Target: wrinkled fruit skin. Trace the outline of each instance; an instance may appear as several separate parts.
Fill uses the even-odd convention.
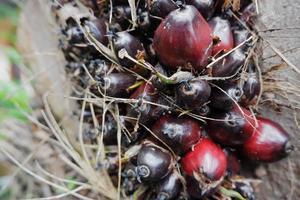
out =
[[[161,63],[165,64],[169,69],[176,70],[180,66],[184,69],[189,69],[193,68],[197,70],[202,70],[207,63],[208,62],[208,58],[211,54],[212,40],[212,33],[210,28],[208,24],[195,7],[187,5],[180,8],[171,12],[161,23],[157,29],[154,36],[154,48],[156,52]]]
[[[169,115],[164,115],[166,116],[163,116],[153,125],[151,130],[152,130],[155,135],[159,137],[162,141],[169,145],[174,151],[182,153],[183,152],[187,151],[189,149],[200,139],[201,135],[201,130],[199,124],[196,120],[189,118],[183,118],[173,117]]]
[[[136,172],[141,181],[150,182],[158,181],[162,179],[167,176],[170,172],[171,171],[172,159],[171,154],[167,151],[163,149],[162,148],[150,143],[144,143],[138,155],[137,159],[137,163]]]
[[[108,96],[115,97],[127,97],[130,95],[128,89],[128,87],[132,86],[135,83],[136,79],[132,74],[119,72],[120,73],[111,73],[103,77],[103,78],[100,82],[100,86],[102,90],[102,92]]]
[[[219,147],[209,139],[206,138],[202,139],[195,145],[193,150],[189,152],[182,158],[181,162],[184,172],[189,176],[193,177],[194,173],[203,175],[207,178],[212,181],[216,181],[221,179],[225,175],[227,167],[227,160],[226,156],[220,147]]]
[[[177,88],[176,92],[177,96],[178,102],[186,108],[191,109],[196,109],[200,107],[206,102],[207,102],[210,96],[211,92],[211,88],[207,81],[206,80],[196,79],[189,80],[191,81],[181,83]]]
[[[212,66],[212,76],[215,77],[228,77],[234,75],[241,66],[243,65],[246,58],[246,57],[243,51],[239,49],[237,49],[228,55],[224,58],[217,62]]]
[[[247,158],[253,161],[267,162],[271,162],[279,160],[287,156],[293,149],[293,147],[290,142],[290,138],[288,133],[277,123],[268,119],[264,118],[258,117],[258,126],[255,130],[251,137],[246,141],[243,147],[243,151]]]
[[[171,200],[176,198],[179,194],[182,188],[182,186],[181,182],[177,173],[173,172],[174,173],[171,173],[166,177],[158,183],[155,189],[156,197],[156,199],[161,200],[159,199],[167,200]]]
[[[222,110],[230,110],[233,106],[235,104],[234,101],[239,102],[240,99],[243,93],[241,88],[233,83],[223,83],[220,88],[223,90],[221,90],[216,87],[212,87],[211,97],[210,98],[211,101],[210,105],[214,108],[216,108]]]
[[[212,55],[216,55],[221,52],[223,51],[226,52],[232,49],[233,47],[233,38],[231,29],[229,21],[220,17],[213,17],[209,22],[209,26],[211,27],[213,36],[216,37],[218,37],[220,41],[215,45],[213,46]]]
[[[145,55],[145,50],[140,41],[136,38],[130,34],[126,32],[117,32],[113,37],[114,50],[116,55],[119,59],[120,64],[123,66],[130,68],[134,66],[136,64],[130,60],[126,58],[121,59],[118,56],[119,51],[124,48],[131,57],[136,58],[136,57],[140,51],[140,54],[142,51]]]
[[[202,15],[203,17],[207,19],[211,17],[214,13],[216,5],[215,0],[186,0],[186,2],[187,4],[195,6]]]
[[[175,4],[173,0],[152,0],[151,2],[149,11],[151,15],[158,17],[164,18],[172,11],[178,8],[176,4]]]
[[[224,145],[228,146],[232,146],[241,145],[250,138],[253,133],[255,125],[255,120],[251,113],[247,110],[242,108],[242,113],[236,105],[229,111],[225,112],[221,112],[215,111],[210,117],[218,120],[208,120],[205,129],[206,131],[213,140]]]

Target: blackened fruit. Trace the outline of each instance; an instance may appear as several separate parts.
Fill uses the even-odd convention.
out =
[[[216,5],[215,0],[186,0],[186,3],[191,5],[195,6],[202,15],[202,16],[206,18],[206,19],[212,17],[212,16],[214,13]]]
[[[159,200],[172,200],[176,198],[179,194],[182,188],[182,184],[178,173],[174,171],[174,172],[171,173],[157,184],[155,188],[156,198],[154,199]]]
[[[234,181],[234,190],[236,190],[238,192],[244,197],[248,200],[254,200],[256,199],[254,195],[254,190],[250,183],[248,182],[242,181],[243,180],[239,181]]]
[[[192,80],[184,82],[183,82],[178,86],[176,91],[177,97],[177,101],[186,108],[189,109],[196,109],[200,107],[206,102],[207,102],[210,96],[211,91],[211,87],[210,86],[206,80],[196,79],[192,79]]]
[[[97,19],[89,21],[86,21],[84,22],[86,26],[88,26],[90,32],[95,38],[97,40],[104,45],[106,45],[108,44],[107,29],[105,22],[103,19],[97,18]]]
[[[117,56],[118,58],[118,54],[121,49],[125,49],[130,56],[134,58],[137,58],[138,54],[144,54],[145,56],[145,52],[144,48],[139,40],[127,32],[119,32],[117,33],[116,33],[112,36],[113,38],[114,49],[115,53]],[[134,66],[136,64],[127,58],[122,58],[124,59],[119,58],[119,61],[122,66],[127,67],[129,68]]]
[[[138,181],[137,182],[137,177],[135,167],[131,162],[127,163],[123,170],[121,176],[122,174],[122,189],[126,195],[130,195],[134,193],[139,186],[140,185]]]
[[[133,99],[137,99],[141,100],[141,104],[140,106],[139,104],[137,110],[136,108],[128,107],[128,115],[134,117],[135,117],[139,116],[139,120],[142,124],[146,125],[156,120],[160,117],[164,110],[162,107],[149,104],[150,103],[143,103],[142,101],[148,101],[154,103],[164,104],[159,97],[158,93],[152,85],[152,84],[148,83],[144,83],[132,94],[130,98]]]
[[[229,21],[220,17],[213,17],[209,22],[209,26],[211,27],[213,36],[216,37],[218,37],[218,43],[213,46],[212,55],[216,55],[220,53],[221,52],[225,52],[231,50],[233,47],[233,38],[231,29]]]
[[[100,86],[104,95],[105,93],[107,96],[116,97],[127,97],[130,95],[128,89],[131,86],[136,82],[136,76],[135,78],[132,74],[121,72],[117,73],[111,73],[102,77],[100,80]]]
[[[127,5],[118,5],[120,6],[115,6],[113,12],[114,18],[117,23],[121,25],[123,29],[125,29],[130,26],[129,20],[131,20],[131,8]]]
[[[275,122],[265,118],[258,117],[258,127],[254,131],[252,135],[245,143],[243,147],[244,153],[250,160],[254,161],[267,162],[271,162],[279,160],[285,157],[293,150],[293,146],[291,144],[289,134],[284,130],[282,126]]]
[[[151,182],[158,181],[162,179],[168,175],[172,169],[172,167],[173,163],[171,154],[169,152],[154,144],[149,142],[145,142],[142,147],[137,157],[137,163],[136,172],[139,179],[144,182]]]
[[[215,77],[228,77],[234,75],[241,66],[243,65],[246,58],[246,57],[243,51],[239,49],[237,49],[228,55],[224,58],[217,62],[212,66],[212,76]]]
[[[208,58],[211,54],[212,44],[212,33],[210,28],[208,24],[195,7],[188,5],[182,7],[171,12],[162,22],[157,29],[154,36],[154,48],[156,52],[161,63],[165,65],[171,69],[176,70],[179,66],[185,69],[189,69],[193,68],[197,70],[202,70],[207,63],[208,62]]]
[[[148,30],[150,29],[151,25],[149,13],[147,11],[143,11],[145,12],[142,12],[138,14],[137,23],[140,30],[145,34],[147,34],[148,33],[149,35]]]
[[[201,130],[199,124],[196,120],[189,118],[183,118],[173,117],[169,115],[164,115],[166,116],[162,116],[152,127],[152,130],[154,134],[167,144],[175,151],[181,153],[186,151],[192,147],[195,143],[197,143],[201,136]]]
[[[189,152],[182,158],[181,162],[184,172],[189,176],[197,178],[205,176],[204,177],[211,181],[216,181],[221,179],[225,175],[227,167],[227,161],[226,156],[220,147],[219,147],[213,142],[209,139],[203,138],[194,146],[193,150]],[[194,177],[198,175],[200,177]]]
[[[225,112],[221,112],[215,111],[210,117],[216,120],[208,120],[205,129],[206,131],[213,140],[224,145],[231,146],[240,145],[244,144],[244,142],[250,138],[253,133],[255,126],[255,119],[248,110],[241,108],[242,112],[236,105],[229,111]]]
[[[241,99],[242,104],[246,106],[256,103],[256,101],[260,93],[261,89],[261,85],[258,74],[255,69],[255,68],[254,64],[250,64],[248,69],[248,73],[247,74],[246,79],[243,84],[243,95]]]
[[[158,17],[164,18],[172,11],[178,8],[174,1],[172,0],[152,0],[150,4],[150,7],[149,11],[151,15]]]
[[[229,83],[223,83],[221,89],[216,87],[212,87],[211,98],[210,96],[211,103],[210,105],[214,108],[216,108],[222,110],[229,110],[233,107],[234,103],[239,101],[242,95],[242,89],[238,86],[233,83],[227,82]]]
[[[100,126],[98,130],[101,135],[103,129],[103,140],[104,144],[108,145],[112,145],[117,144],[117,124],[115,120],[111,114],[106,114],[105,118],[104,125]]]

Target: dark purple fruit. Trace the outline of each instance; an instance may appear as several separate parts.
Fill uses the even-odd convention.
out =
[[[177,97],[177,101],[186,108],[189,109],[196,109],[200,107],[205,103],[207,102],[210,96],[211,90],[211,88],[207,81],[195,78],[189,81],[183,82],[177,87],[176,91]]]
[[[118,72],[120,73],[111,73],[102,77],[99,81],[100,81],[100,88],[102,89],[102,93],[108,96],[115,97],[128,97],[130,94],[128,88],[133,85],[136,81],[136,77],[131,74],[122,72]]]
[[[293,146],[290,141],[290,137],[288,133],[284,130],[282,126],[275,122],[265,118],[258,117],[258,127],[254,131],[252,135],[245,143],[243,147],[243,151],[247,158],[253,161],[267,162],[271,162],[279,160],[289,155],[289,153],[293,150]]]
[[[156,183],[155,190],[156,195],[155,199],[158,200],[172,200],[176,198],[179,194],[182,188],[182,184],[181,181],[177,172],[174,171],[171,173],[157,184]]]
[[[150,7],[149,11],[151,15],[162,18],[164,18],[172,11],[178,8],[178,7],[175,2],[176,1],[170,0],[151,0]]]
[[[220,88],[214,87],[212,87],[211,97],[210,98],[211,102],[210,105],[214,108],[216,108],[222,110],[230,110],[233,106],[235,104],[234,101],[237,102],[239,101],[243,93],[242,89],[238,86],[232,83],[223,83]]]
[[[74,44],[79,44],[84,42],[84,34],[82,30],[79,26],[72,26],[74,27],[70,27],[66,32],[69,43]]]
[[[235,46],[237,46],[247,40],[250,36],[251,35],[249,31],[246,29],[235,28],[233,31],[234,45]],[[244,47],[240,47],[243,49],[245,49],[246,45],[242,46]]]
[[[186,3],[191,5],[195,6],[205,19],[211,18],[214,13],[216,6],[215,0],[186,0]]]
[[[201,130],[198,122],[195,120],[191,118],[176,118],[169,115],[165,115],[160,118],[152,127],[152,132],[175,151],[180,153],[184,152],[188,150],[196,143],[197,143],[201,136]]]
[[[161,23],[157,29],[154,36],[154,48],[156,52],[161,63],[165,65],[170,69],[175,70],[181,67],[184,69],[189,69],[193,68],[197,70],[202,70],[207,63],[208,62],[208,58],[211,54],[212,44],[212,34],[211,29],[208,24],[202,16],[197,10],[194,6],[186,5],[179,8],[169,13],[169,14]]]
[[[254,65],[252,64],[250,64],[248,69],[248,73],[247,74],[246,79],[243,84],[243,95],[241,99],[242,104],[246,106],[248,106],[252,104],[255,104],[258,97],[260,93],[261,89],[261,84],[260,82],[258,73],[257,73]]]
[[[104,20],[100,18],[97,18],[97,19],[89,21],[86,21],[84,22],[86,26],[88,26],[90,32],[95,38],[97,40],[104,45],[107,45],[108,43],[107,31],[107,27]]]
[[[158,181],[162,179],[168,175],[171,171],[173,166],[173,162],[171,154],[167,151],[160,147],[154,144],[149,142],[145,142],[142,147],[137,157],[137,162],[136,173],[139,179],[143,182],[153,182]]]
[[[139,55],[139,54],[143,54],[145,57],[145,50],[140,41],[136,38],[127,32],[119,32],[117,33],[116,33],[112,36],[113,40],[114,49],[115,53],[117,56],[118,58],[118,54],[121,49],[125,49],[130,56],[136,59]],[[136,64],[135,63],[127,58],[122,58],[124,59],[119,58],[119,61],[122,66],[130,68],[134,66]]]
[[[206,131],[213,140],[224,145],[229,146],[241,145],[245,143],[249,139],[253,133],[253,130],[255,126],[255,122],[254,118],[251,114],[251,112],[245,109],[241,108],[243,112],[235,105],[230,111],[224,112],[220,112],[216,111],[212,113],[211,118],[216,120],[208,120],[205,129]]]
[[[246,58],[245,54],[242,50],[238,49],[228,55],[224,58],[217,62],[212,66],[212,76],[215,77],[228,77],[234,75],[241,66],[243,65]]]
[[[213,36],[218,38],[218,43],[213,46],[212,55],[216,55],[222,52],[226,52],[232,49],[233,47],[233,38],[230,23],[229,21],[220,17],[213,17],[209,22],[209,26],[211,27]]]
[[[166,103],[162,101],[152,84],[148,83],[144,83],[132,94],[130,98],[133,99],[139,99],[141,102],[141,104],[137,104],[138,108],[128,107],[128,115],[133,117],[137,117],[140,116],[139,119],[140,123],[144,124],[145,125],[149,124],[154,121],[158,119],[165,110],[165,109],[159,106],[152,105],[148,103],[144,102],[144,103],[141,101],[146,101],[154,103],[164,104]]]

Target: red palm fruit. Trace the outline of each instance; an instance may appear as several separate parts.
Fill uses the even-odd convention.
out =
[[[201,136],[201,130],[198,122],[195,120],[191,118],[176,118],[169,115],[166,115],[159,118],[152,127],[152,129],[153,133],[157,136],[164,142],[170,146],[174,151],[182,153],[190,149],[193,145],[197,143]]]
[[[186,2],[187,4],[195,6],[202,15],[202,16],[206,18],[206,19],[212,17],[212,16],[214,13],[216,6],[216,1],[214,0],[186,0]]]
[[[158,17],[164,18],[172,11],[178,8],[176,4],[173,0],[152,0],[150,4],[150,8],[149,11],[151,15]]]
[[[218,181],[225,175],[227,167],[227,161],[226,156],[222,149],[209,139],[203,138],[195,145],[193,149],[184,156],[181,161],[182,166],[184,171],[188,176],[195,177],[196,179],[200,178],[205,180],[214,181]]]
[[[100,86],[103,91],[102,92],[108,96],[115,97],[127,97],[130,95],[128,89],[128,87],[132,86],[136,81],[136,76],[135,78],[132,74],[120,72],[118,73],[111,73],[100,78]]]
[[[212,42],[212,33],[210,28],[208,24],[202,16],[197,10],[194,6],[186,5],[187,6],[182,5],[180,8],[170,12],[168,16],[163,20],[155,32],[154,39],[154,48],[161,63],[165,65],[171,69],[176,70],[179,66],[185,69],[189,69],[193,68],[197,70],[202,70],[207,63],[208,62],[208,58],[211,54]]]
[[[210,96],[211,91],[211,87],[210,86],[206,80],[196,79],[192,79],[192,80],[184,82],[183,82],[178,86],[176,91],[177,101],[186,108],[189,109],[195,109],[200,107],[206,102],[207,102]]]
[[[182,184],[178,173],[174,171],[171,173],[157,184],[155,188],[156,198],[156,200],[172,200],[176,198],[179,194],[182,188]]]
[[[162,179],[168,175],[171,172],[173,164],[173,160],[171,155],[169,152],[162,148],[150,142],[146,141],[143,145],[139,153],[138,152],[137,161],[136,172],[138,179],[139,180],[145,182],[151,182],[158,181]]]
[[[207,121],[207,125],[205,128],[206,131],[213,140],[224,145],[231,146],[242,145],[249,139],[253,133],[255,126],[255,120],[251,113],[251,112],[241,107],[242,111],[235,105],[230,111],[224,112],[214,112],[210,117],[216,119]]]
[[[233,47],[233,38],[230,23],[229,21],[220,17],[213,17],[209,22],[209,26],[211,27],[213,36],[216,37],[218,37],[219,42],[215,45],[213,46],[212,55],[216,55],[223,51],[226,51],[224,52],[231,50]]]
[[[226,148],[225,150],[224,148],[225,155],[226,153],[227,161],[227,175],[230,176],[237,174],[240,170],[241,169],[241,165],[240,161],[237,157],[234,151],[230,149]]]
[[[181,162],[183,169],[187,176],[186,178],[187,184],[187,188],[189,195],[195,198],[200,198],[207,194],[215,188],[222,182],[223,178],[226,174],[227,165],[227,161],[226,156],[222,149],[209,139],[205,138],[200,140],[198,144],[196,144],[193,150],[189,152],[182,158]]]
[[[271,162],[279,160],[287,156],[293,150],[293,146],[290,141],[290,137],[288,133],[284,130],[282,126],[275,122],[269,119],[260,117],[257,118],[258,122],[258,127],[254,131],[252,135],[245,143],[243,147],[243,152],[250,160],[254,161],[267,162]]]
[[[228,55],[224,58],[217,62],[212,66],[212,76],[215,77],[228,77],[234,75],[241,66],[243,65],[246,58],[245,54],[242,50],[238,49]]]

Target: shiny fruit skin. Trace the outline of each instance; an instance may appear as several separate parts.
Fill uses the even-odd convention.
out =
[[[246,58],[245,54],[242,50],[238,49],[237,49],[224,58],[217,62],[212,66],[212,76],[215,77],[228,77],[234,75],[241,66],[243,65]]]
[[[178,8],[174,1],[172,0],[152,0],[150,4],[150,8],[149,10],[150,14],[157,17],[164,18],[172,11]]]
[[[246,106],[248,106],[252,104],[255,104],[258,97],[261,91],[261,84],[260,82],[258,73],[256,71],[254,64],[250,64],[248,67],[248,71],[246,79],[243,84],[243,95],[241,99],[242,104]]]
[[[209,139],[203,138],[194,146],[193,150],[189,152],[182,158],[181,162],[184,172],[189,176],[193,177],[194,173],[203,175],[207,178],[212,181],[216,181],[221,179],[225,175],[227,167],[227,160],[226,156],[222,150],[222,149]]]
[[[135,78],[132,74],[121,72],[117,73],[111,73],[102,77],[102,80],[100,80],[100,86],[102,90],[103,94],[113,97],[127,97],[130,95],[128,89],[128,87],[132,86],[136,81],[136,76]]]
[[[177,172],[173,172],[171,173],[157,184],[155,188],[156,198],[158,200],[162,199],[165,200],[172,200],[176,198],[179,194],[182,188],[182,184],[178,174]]]
[[[183,118],[173,117],[169,115],[166,115],[159,118],[152,127],[151,131],[152,130],[154,134],[171,147],[174,151],[182,153],[190,149],[193,145],[197,143],[201,136],[201,130],[199,124],[196,120],[189,118]]]
[[[187,4],[195,6],[205,19],[211,18],[214,13],[216,5],[215,0],[186,0],[186,2]]]
[[[140,41],[136,38],[130,34],[126,32],[118,32],[113,35],[113,43],[115,54],[118,56],[119,51],[124,48],[131,57],[136,58],[136,57],[138,54],[139,53],[144,53],[145,55],[145,50]],[[119,60],[119,61],[122,66],[130,68],[134,66],[136,64],[130,60],[126,58],[121,59],[120,57]]]
[[[161,63],[165,65],[170,69],[175,70],[180,66],[184,69],[189,69],[193,68],[197,70],[202,70],[207,63],[208,62],[208,58],[211,54],[212,42],[212,33],[210,28],[208,24],[195,7],[188,5],[182,7],[171,12],[161,23],[155,32],[154,39],[154,48]]]
[[[196,109],[200,107],[205,103],[207,102],[210,96],[211,91],[211,87],[210,86],[206,80],[196,79],[192,79],[192,80],[185,82],[182,83],[178,86],[176,91],[177,97],[178,102],[186,108],[189,109]]]
[[[226,146],[233,146],[242,145],[250,138],[253,133],[255,125],[255,120],[249,111],[241,107],[242,113],[239,108],[235,105],[230,111],[225,112],[215,111],[210,117],[217,120],[208,120],[205,129],[206,131],[213,140]]]
[[[218,37],[220,41],[215,45],[213,46],[212,55],[216,55],[223,51],[226,52],[232,49],[233,47],[233,38],[230,23],[229,21],[220,17],[214,17],[208,22],[210,27],[211,27],[213,36],[216,37]]]
[[[240,99],[242,95],[242,90],[240,87],[233,83],[228,83],[222,83],[221,87],[220,87],[222,90],[216,87],[212,87],[211,97],[210,98],[211,102],[210,105],[214,108],[216,108],[222,110],[228,110],[232,109],[233,105],[235,104],[234,101],[239,102]]]
[[[236,28],[233,30],[234,46],[237,46],[247,40],[250,36],[251,35],[249,31],[245,29]],[[246,45],[242,46],[244,47],[240,47],[243,49],[245,49]]]
[[[145,142],[147,143],[144,143],[137,157],[137,165],[136,169],[137,175],[142,182],[153,182],[158,181],[162,179],[168,175],[171,171],[172,167],[172,158],[171,154],[167,151],[156,145],[149,142]]]
[[[244,143],[243,149],[244,155],[248,158],[253,161],[264,162],[271,162],[279,160],[287,156],[293,149],[293,147],[290,142],[290,137],[288,133],[284,130],[282,126],[275,122],[269,119],[258,117],[258,127],[254,131],[253,135]]]
[[[97,40],[104,45],[107,45],[108,43],[107,31],[107,27],[104,20],[100,18],[97,19],[89,21],[86,21],[85,24],[86,25],[88,26],[89,30],[91,33],[95,38]]]
[[[143,124],[146,125],[158,119],[164,111],[164,108],[163,108],[159,106],[151,105],[147,103],[143,103],[137,108],[128,107],[128,115],[133,117],[137,117],[139,115],[138,112],[140,112],[141,113],[139,121]],[[133,99],[142,99],[146,101],[151,101],[149,102],[164,104],[161,100],[157,92],[151,83],[144,83],[132,94],[130,98]]]

